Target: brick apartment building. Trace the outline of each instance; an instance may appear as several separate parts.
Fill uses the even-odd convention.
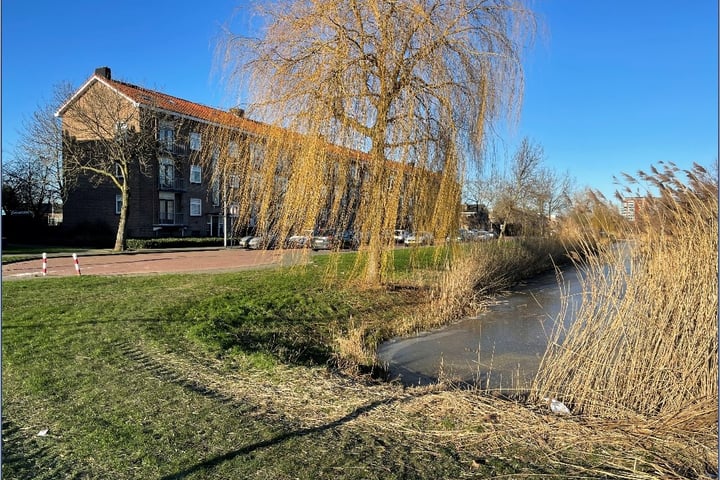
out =
[[[203,149],[212,148],[208,139],[202,137],[204,128],[210,125],[234,130],[247,139],[260,137],[270,126],[246,118],[241,109],[220,110],[112,79],[110,68],[100,67],[58,111],[56,115],[62,119],[64,134],[91,143],[93,138],[83,138],[82,127],[73,118],[73,111],[91,91],[99,89],[106,90],[123,102],[124,107],[134,112],[135,124],[133,128],[150,130],[157,142],[145,172],[134,172],[131,176],[129,210],[126,227],[126,238],[149,238],[159,236],[223,236],[226,221],[229,232],[245,230],[253,226],[254,218],[246,218],[239,221],[233,205],[226,205],[223,188],[236,188],[249,179],[229,178],[221,185],[209,166],[201,161]],[[95,225],[105,225],[112,230],[117,230],[122,199],[116,186],[110,180],[92,181],[89,175],[80,175],[64,204],[64,225],[69,230]],[[333,146],[327,146],[335,151],[335,157],[342,156],[360,164],[365,153]]]

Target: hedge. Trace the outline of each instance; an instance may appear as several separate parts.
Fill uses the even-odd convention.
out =
[[[126,248],[130,250],[155,249],[172,248],[214,247],[223,246],[223,239],[215,237],[187,237],[183,238],[162,238],[140,239],[126,239]]]

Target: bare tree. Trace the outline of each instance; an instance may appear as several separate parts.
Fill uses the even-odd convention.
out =
[[[292,2],[258,2],[257,9],[266,19],[264,32],[259,38],[229,34],[221,49],[225,70],[238,82],[248,81],[251,100],[248,110],[252,116],[280,127],[303,133],[306,137],[366,152],[360,160],[364,178],[359,184],[359,207],[353,221],[354,228],[363,232],[361,250],[364,254],[365,278],[370,283],[381,281],[390,253],[391,232],[402,218],[411,218],[415,229],[428,229],[443,237],[456,223],[465,158],[482,146],[487,125],[504,112],[514,112],[522,93],[521,51],[527,32],[534,31],[533,15],[520,2],[512,0],[303,0]],[[316,142],[307,142],[293,159],[287,194],[307,191],[301,185],[318,182],[319,167]],[[431,187],[435,193],[417,191]]]
[[[504,175],[496,174],[481,182],[492,194],[493,198],[491,203],[494,218],[502,224],[517,224],[525,234],[532,234],[544,235],[548,233],[547,227],[553,215],[560,213],[571,205],[571,197],[574,183],[568,173],[561,174],[546,165],[545,153],[542,145],[525,137],[521,142],[513,156]]]
[[[132,187],[139,175],[148,174],[155,158],[157,147],[153,129],[143,125],[139,107],[131,103],[123,96],[96,83],[91,85],[83,95],[66,103],[58,114],[62,114],[63,124],[63,172],[68,182],[82,177],[97,185],[109,182],[117,188],[121,196],[121,205],[114,250],[119,251],[124,249],[126,225]]]
[[[552,220],[553,216],[560,214],[572,206],[572,197],[574,182],[571,176],[567,173],[561,174],[550,168],[546,167],[539,172],[537,180],[536,198],[538,203],[538,210],[542,213],[542,217],[548,221]],[[541,234],[547,234],[546,228],[547,222],[543,222],[541,226]]]
[[[468,202],[485,205],[488,209],[492,207],[500,192],[500,188],[503,182],[503,178],[495,163],[484,161],[477,170],[475,177],[466,181],[464,191],[464,195]]]
[[[52,100],[39,106],[31,116],[23,121],[18,144],[14,148],[11,159],[3,164],[3,184],[13,190],[19,203],[23,208],[32,212],[38,217],[42,214],[46,204],[50,203],[55,204],[62,203],[66,198],[67,189],[62,167],[62,128],[54,113],[69,97],[73,90],[71,85],[64,83],[55,86]]]
[[[493,214],[502,225],[513,224],[523,225],[523,231],[527,233],[535,222],[537,214],[537,186],[538,176],[544,160],[544,151],[541,145],[536,143],[525,137],[521,142],[513,156],[506,173],[500,182],[493,208]],[[501,228],[501,233],[505,230]]]
[[[17,153],[12,161],[6,163],[3,167],[3,186],[7,193],[12,192],[13,194],[5,199],[13,198],[13,205],[4,205],[14,210],[30,211],[35,218],[40,218],[45,210],[45,205],[54,201],[53,172],[50,165],[40,158],[23,156]]]

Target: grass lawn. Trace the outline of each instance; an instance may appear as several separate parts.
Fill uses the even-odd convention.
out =
[[[232,273],[160,276],[37,278],[3,283],[2,477],[6,478],[221,479],[234,478],[289,479],[338,479],[484,478],[494,476],[565,479],[569,474],[594,477],[613,452],[612,446],[588,444],[591,430],[573,421],[564,425],[545,411],[471,391],[439,386],[412,389],[342,374],[333,368],[334,338],[359,320],[386,325],[427,301],[416,289],[345,289],[327,276],[326,257],[317,257],[314,267]],[[409,252],[396,254],[401,279],[411,276],[408,264],[423,265],[423,256],[409,260]],[[343,279],[350,267],[350,257],[336,265],[337,281]],[[547,451],[565,451],[562,464],[548,462]],[[579,440],[577,449],[562,444]]]
[[[352,426],[357,417],[396,402],[403,389],[384,385],[366,387],[328,372],[332,334],[349,320],[350,316],[372,311],[388,315],[397,314],[406,302],[397,298],[403,294],[325,288],[324,268],[320,265],[310,269],[211,275],[173,275],[146,277],[85,277],[6,282],[3,286],[3,477],[8,478],[246,478],[338,478],[340,468],[346,478],[388,478],[386,469],[396,462],[431,477],[455,463],[452,457],[437,463],[409,458],[411,445]],[[36,435],[47,428],[47,436]]]

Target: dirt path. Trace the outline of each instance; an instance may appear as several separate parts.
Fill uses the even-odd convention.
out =
[[[300,251],[255,251],[235,249],[218,249],[216,250],[157,252],[91,255],[78,255],[78,263],[81,275],[124,275],[231,271],[287,264],[297,262],[303,257]],[[38,277],[43,277],[41,259],[2,265],[2,280]],[[52,256],[47,259],[47,277],[73,276],[77,274],[71,252],[65,256]]]

